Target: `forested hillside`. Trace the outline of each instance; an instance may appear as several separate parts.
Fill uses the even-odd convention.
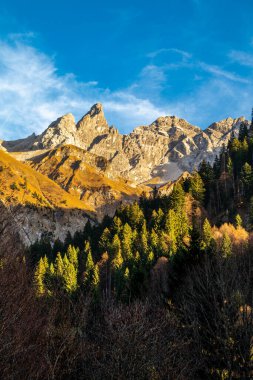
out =
[[[69,233],[64,242],[58,240],[52,245],[46,239],[38,241],[20,256],[6,257],[2,253],[0,288],[1,304],[5,300],[7,305],[1,310],[2,326],[0,333],[1,356],[0,363],[5,379],[13,378],[64,379],[232,379],[252,378],[253,332],[252,308],[253,284],[252,260],[253,192],[253,127],[242,123],[238,138],[233,135],[213,164],[203,161],[198,170],[176,182],[170,195],[163,197],[155,187],[150,197],[144,194],[134,204],[122,204],[117,210],[114,217],[105,217],[101,223],[92,225],[88,222],[83,231],[76,232],[73,236]]]

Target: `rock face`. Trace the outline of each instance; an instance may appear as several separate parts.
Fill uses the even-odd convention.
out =
[[[82,201],[67,192],[56,183],[30,167],[16,160],[7,153],[0,151],[0,253],[10,249],[16,244],[15,252],[19,249],[20,251],[22,245],[27,246],[34,242],[42,237],[47,237],[53,241],[58,238],[64,240],[68,232],[74,233],[75,231],[83,229],[88,219],[93,223],[96,217],[91,206],[88,202]]]
[[[0,247],[0,257],[16,254],[22,253],[24,250],[24,244],[21,237],[19,227],[16,222],[11,213],[0,199],[0,234],[1,238]]]
[[[114,179],[119,176],[138,184],[153,181],[161,184],[175,179],[184,171],[192,171],[204,158],[212,162],[224,143],[225,145],[228,141],[233,130],[236,134],[241,122],[245,120],[244,118],[233,119],[229,118],[213,124],[204,130],[192,125],[183,119],[172,116],[160,117],[150,125],[137,127],[128,135],[121,135],[116,128],[109,126],[105,118],[101,104],[95,104],[85,116],[76,125],[72,114],[68,114],[56,120],[39,136],[33,135],[26,139],[10,142],[2,142],[2,148],[11,152],[23,152],[27,152],[27,158],[40,154],[44,151],[59,147],[67,144],[71,144],[105,159],[110,166],[109,176]]]

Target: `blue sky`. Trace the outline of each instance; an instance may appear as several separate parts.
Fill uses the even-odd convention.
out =
[[[204,128],[214,121],[229,117],[250,116],[253,99],[253,0],[210,0],[104,1],[26,0],[20,1],[16,0],[8,1],[2,0],[0,4],[0,138],[21,138],[33,132],[40,133],[50,122],[65,113],[72,112],[78,120],[96,102],[102,102],[108,122],[115,125],[122,133],[128,133],[137,125],[148,124],[161,115],[176,115]]]

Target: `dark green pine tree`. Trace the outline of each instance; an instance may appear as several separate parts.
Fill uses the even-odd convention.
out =
[[[246,162],[243,166],[240,175],[240,177],[243,184],[244,194],[247,198],[250,198],[253,192],[252,190],[253,184],[253,174],[252,167]]]
[[[244,139],[248,138],[248,130],[247,126],[245,122],[242,122],[239,128],[239,134],[238,138],[241,143],[242,141],[243,143]]]
[[[99,246],[101,253],[108,251],[109,246],[111,238],[111,233],[108,227],[106,227],[103,232],[100,238],[99,242]]]
[[[205,188],[204,183],[201,177],[198,172],[194,172],[191,178],[190,182],[190,186],[189,191],[193,197],[193,198],[197,200],[198,202],[203,203],[205,195]]]
[[[174,187],[172,192],[170,196],[170,208],[172,208],[175,210],[182,210],[185,204],[185,193],[181,184],[179,183],[177,183]]]
[[[214,162],[213,169],[214,177],[217,179],[219,179],[221,174],[221,165],[220,158],[216,155]]]
[[[85,270],[83,274],[83,283],[86,289],[88,289],[90,286],[94,269],[95,264],[94,263],[91,250],[90,243],[87,241],[85,245],[84,254],[86,257]]]

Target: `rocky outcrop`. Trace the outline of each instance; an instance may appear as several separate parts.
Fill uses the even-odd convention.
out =
[[[105,214],[113,216],[117,207],[122,202],[130,202],[137,199],[146,188],[141,185],[137,187],[131,182],[119,177],[112,179],[113,174],[110,162],[104,158],[84,150],[71,145],[66,145],[52,150],[40,157],[31,158],[28,162],[30,166],[51,179],[59,185],[70,194],[87,204],[96,211],[96,217],[101,220]]]
[[[29,246],[42,238],[45,238],[52,242],[57,239],[64,240],[69,231],[72,235],[76,232],[83,229],[88,220],[92,223],[94,223],[94,219],[90,218],[84,211],[76,209],[65,209],[61,208],[55,209],[43,207],[37,207],[29,205],[17,205],[9,206],[0,201],[0,234],[1,238],[0,243],[0,256],[20,252],[24,252],[25,247]]]
[[[0,259],[5,256],[22,253],[24,252],[25,246],[20,233],[20,229],[12,215],[12,214],[2,201],[0,199],[0,234],[1,238],[0,243]]]

